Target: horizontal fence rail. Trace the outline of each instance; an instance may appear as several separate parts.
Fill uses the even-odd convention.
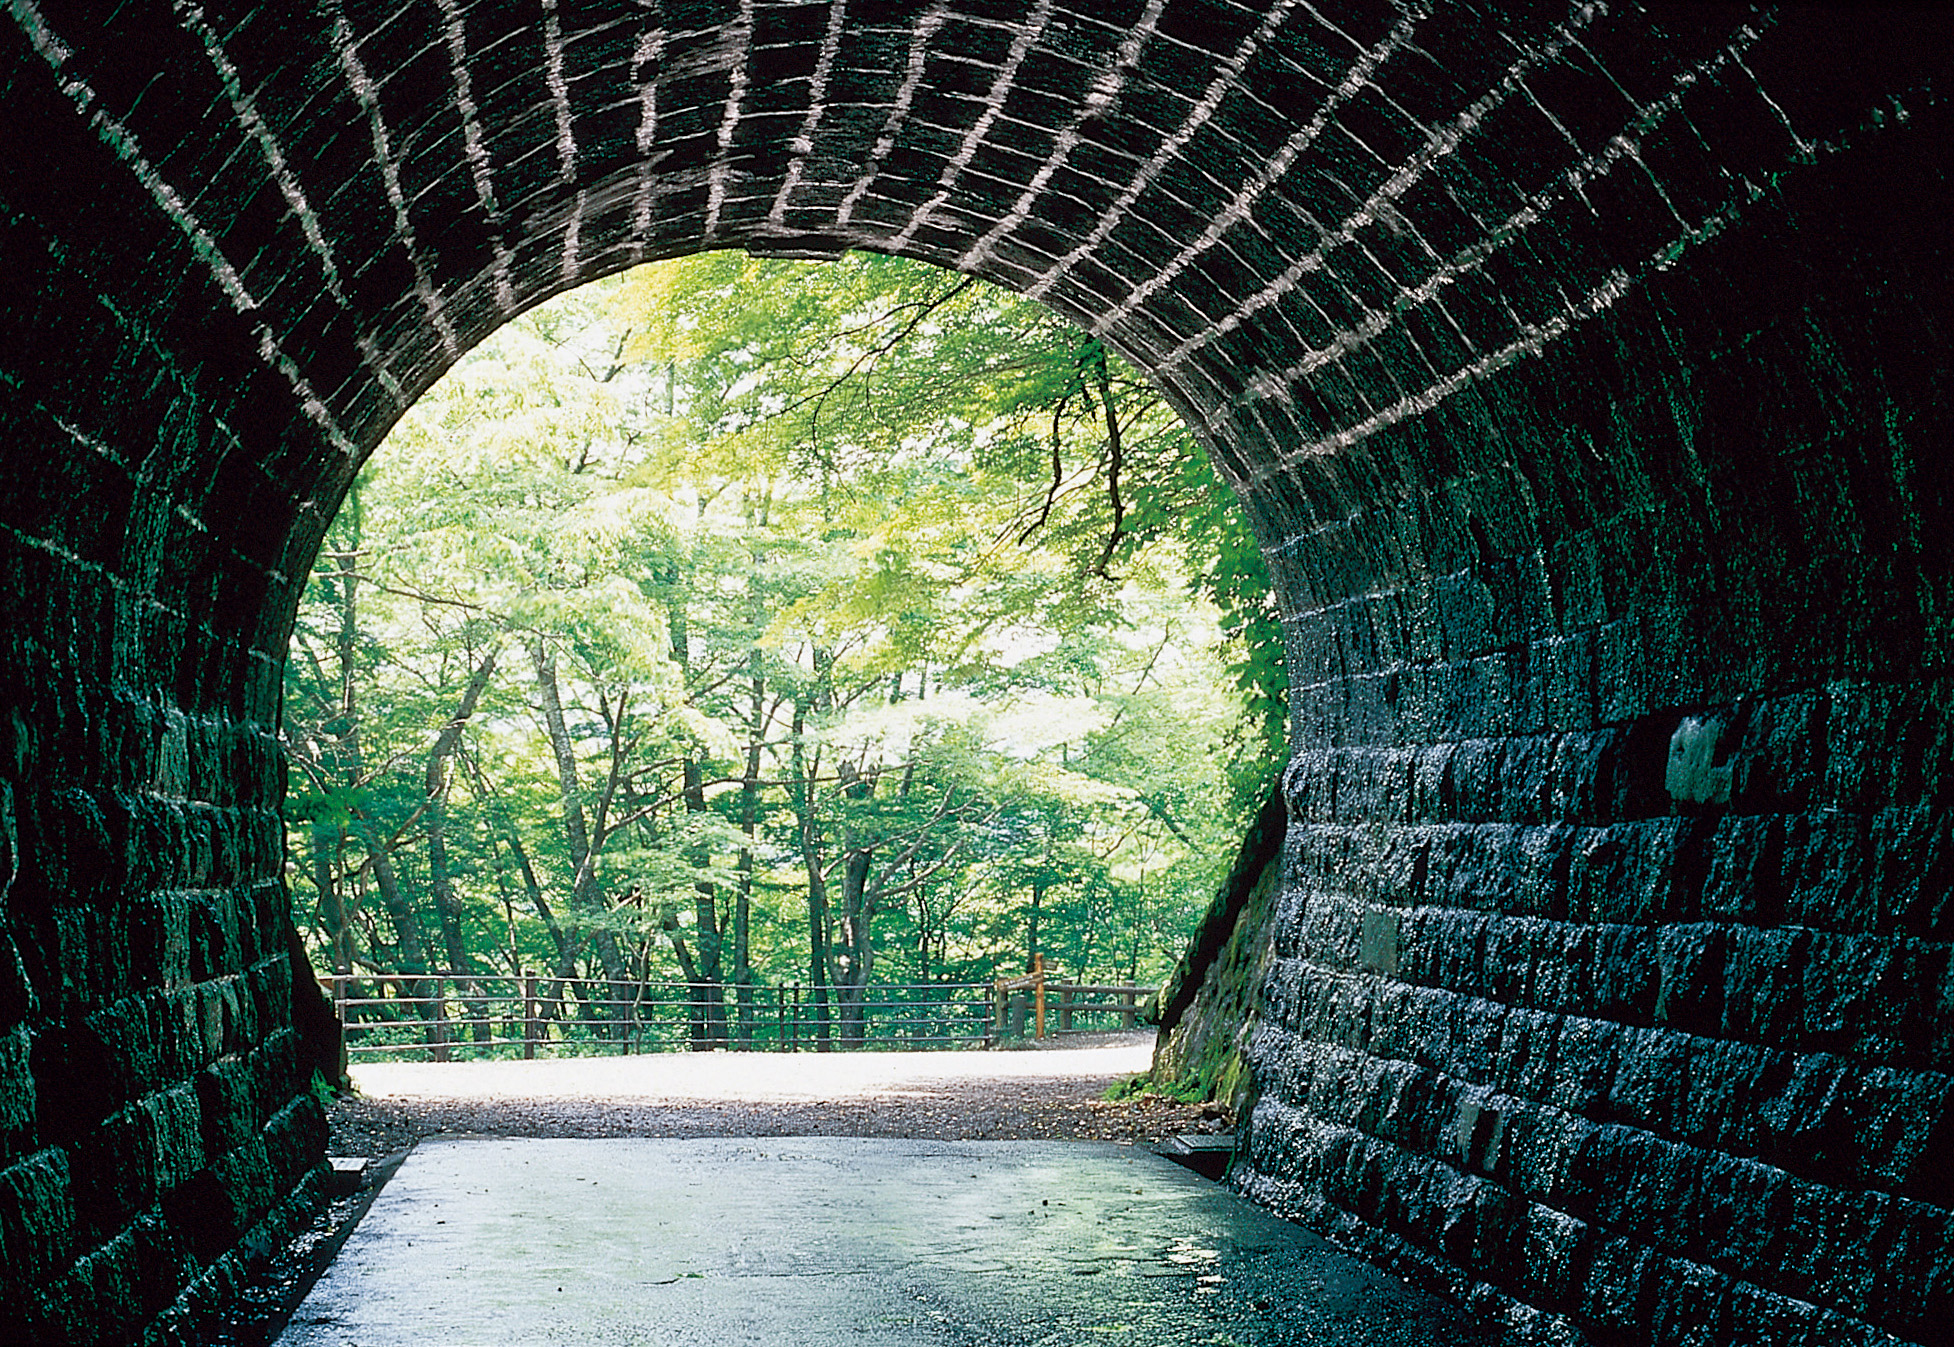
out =
[[[1032,972],[1022,976],[996,978],[991,987],[993,1035],[1022,1038],[1028,1035],[1043,1039],[1049,1036],[1048,1009],[1055,1003],[1057,1011],[1057,1034],[1087,1032],[1103,1026],[1091,1025],[1081,1030],[1076,1022],[1080,1016],[1117,1015],[1120,1028],[1134,1029],[1143,1008],[1158,996],[1159,988],[1130,984],[1089,984],[1064,981],[1057,973],[1047,969],[1042,955],[1034,957]]]
[[[435,1060],[530,1059],[543,1055],[631,1054],[676,1051],[801,1051],[831,1049],[935,1050],[976,1047],[1029,1031],[1022,1021],[1013,1026],[999,984],[975,983],[878,985],[853,989],[792,984],[758,987],[525,976],[483,976],[433,972],[419,975],[336,975],[319,978],[340,1020],[349,1059]],[[1045,983],[1046,993],[1058,999],[1060,1033],[1134,1025],[1138,1008],[1153,988]]]

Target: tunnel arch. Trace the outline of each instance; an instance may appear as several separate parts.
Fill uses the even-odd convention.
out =
[[[54,1341],[171,1332],[311,1200],[323,1134],[305,1083],[279,867],[277,669],[298,586],[360,458],[462,349],[532,302],[635,260],[719,244],[812,257],[861,246],[948,264],[1046,299],[1158,378],[1240,491],[1276,571],[1295,690],[1286,841],[1249,1055],[1256,1092],[1240,1185],[1258,1199],[1530,1330],[1660,1342],[1922,1339],[1949,1316],[1950,987],[1950,505],[1947,85],[1946,25],[1919,13],[1665,6],[932,0],[929,4],[443,0],[274,6],[18,0],[0,30],[14,149],[0,173],[0,400],[9,430],[0,452],[0,1271],[0,1336]]]

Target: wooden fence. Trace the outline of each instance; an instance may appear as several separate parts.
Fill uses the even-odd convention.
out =
[[[672,1051],[798,1051],[836,1049],[932,1050],[981,1046],[1013,1033],[1009,995],[1000,983],[917,984],[815,989],[799,984],[749,988],[666,983],[555,978],[530,972],[518,977],[436,974],[331,976],[319,980],[336,1009],[350,1058],[410,1060],[529,1059],[541,1055],[627,1054]],[[1039,975],[1036,1035],[1046,1037],[1045,999],[1057,1003],[1060,1033],[1135,1023],[1139,1004],[1152,988],[1062,984]],[[1026,1033],[1033,1027],[1020,1022],[1014,1032]]]
[[[1036,956],[1032,973],[1016,977],[995,979],[992,985],[992,1030],[995,1037],[1032,1037],[1043,1039],[1049,1036],[1048,1010],[1056,1009],[1058,1035],[1112,1027],[1095,1021],[1116,1019],[1119,1028],[1134,1029],[1144,1006],[1158,995],[1159,988],[1130,984],[1093,984],[1068,982],[1046,969],[1042,956]],[[1081,1029],[1078,1022],[1082,1017],[1091,1022]]]

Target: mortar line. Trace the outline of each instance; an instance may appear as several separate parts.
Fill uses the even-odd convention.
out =
[[[176,9],[192,33],[201,41],[222,82],[237,121],[259,147],[276,183],[309,246],[321,263],[327,293],[357,328],[357,320],[340,276],[334,253],[282,148],[242,83],[239,72],[224,50],[217,35],[198,6],[177,0]],[[354,340],[363,362],[392,398],[397,410],[404,410],[407,402],[403,387],[388,368],[371,335],[358,330]]]
[[[830,0],[828,18],[821,46],[809,83],[809,105],[800,127],[790,144],[792,159],[767,216],[769,226],[785,231],[785,213],[803,178],[806,160],[813,153],[813,135],[825,115],[827,89],[845,25],[847,0]]]
[[[1300,0],[1276,0],[1251,35],[1243,39],[1205,89],[1200,100],[1100,217],[1091,233],[1023,292],[1029,298],[1040,299],[1082,259],[1098,247],[1165,167],[1215,114],[1226,95],[1231,91],[1254,54],[1282,24]]]
[[[1111,65],[1097,76],[1084,101],[1056,137],[1053,150],[1026,185],[1007,214],[999,220],[957,261],[958,270],[972,272],[989,259],[998,241],[1028,218],[1032,206],[1059,169],[1066,165],[1081,138],[1084,123],[1103,114],[1117,99],[1136,66],[1142,51],[1154,33],[1167,0],[1148,0],[1146,11],[1122,39]]]
[[[461,348],[420,254],[391,148],[391,138],[378,101],[378,90],[357,54],[357,42],[341,0],[330,0],[334,38],[339,63],[356,98],[367,114],[369,133],[386,196],[393,211],[396,236],[407,252],[415,275],[414,288],[450,360],[459,358]]]
[[[1555,32],[1549,42],[1510,66],[1497,86],[1470,104],[1452,123],[1430,136],[1415,156],[1395,171],[1332,233],[1228,315],[1182,343],[1166,359],[1172,367],[1240,326],[1250,317],[1294,291],[1304,274],[1321,270],[1330,251],[1352,240],[1358,231],[1378,218],[1437,162],[1450,154],[1522,85],[1523,74],[1533,66],[1556,57],[1602,9],[1598,4],[1581,5]]]
[[[293,360],[281,350],[238,271],[178,193],[143,154],[130,130],[100,105],[95,91],[80,76],[63,71],[75,54],[48,26],[34,0],[8,0],[11,15],[56,78],[59,89],[87,118],[98,139],[128,167],[151,198],[188,241],[233,306],[255,329],[261,359],[289,383],[303,410],[336,449],[350,458],[356,456],[355,448]]]
[[[1032,48],[1042,37],[1054,7],[1054,0],[1037,0],[1030,15],[1014,36],[1005,61],[997,71],[986,96],[985,109],[964,137],[957,151],[939,174],[938,189],[929,200],[917,209],[890,245],[896,251],[902,250],[935,211],[951,198],[954,184],[973,160],[989,130],[996,120],[1015,83],[1017,73]]]
[[[650,154],[657,137],[659,117],[657,72],[645,78],[647,68],[662,66],[667,31],[661,26],[637,34],[631,65],[632,79],[637,82],[639,117],[634,143],[641,157],[633,211],[632,230],[639,259],[645,255],[650,232],[655,185],[655,158]]]
[[[913,30],[904,77],[877,141],[871,151],[868,164],[837,210],[836,223],[845,226],[851,222],[853,211],[866,194],[895,143],[909,112],[925,71],[929,45],[948,18],[948,0],[935,0],[930,9],[920,16]]]
[[[556,126],[555,146],[559,164],[559,181],[568,186],[576,179],[578,150],[573,130],[572,115],[564,66],[564,51],[557,0],[540,0],[543,16],[542,32],[545,60],[545,82],[551,96]]]
[[[1602,176],[1622,159],[1637,156],[1639,137],[1668,118],[1694,84],[1734,57],[1748,37],[1754,43],[1756,34],[1741,29],[1738,39],[1702,64],[1682,73],[1664,98],[1644,107],[1622,134],[1612,138],[1602,150],[1569,167],[1559,181],[1544,188],[1482,240],[1462,250],[1418,286],[1397,296],[1390,310],[1370,311],[1356,327],[1341,333],[1330,344],[1307,353],[1302,360],[1278,372],[1254,376],[1245,389],[1249,397],[1286,399],[1291,385],[1374,338],[1395,322],[1400,314],[1433,301],[1443,310],[1442,290],[1540,220],[1550,208],[1570,191],[1577,196],[1586,182]],[[1517,329],[1530,329],[1507,306],[1505,310]],[[1224,407],[1208,418],[1210,428],[1230,412]],[[1425,390],[1435,390],[1456,376],[1456,372]],[[1685,224],[1685,239],[1692,232]],[[1479,361],[1461,368],[1472,369]]]
[[[707,205],[704,228],[705,237],[710,240],[718,236],[725,197],[730,155],[747,87],[747,64],[752,54],[752,41],[755,27],[754,0],[739,0],[739,16],[735,31],[740,34],[740,56],[731,63],[728,71],[729,87],[716,135],[717,154],[709,172]]]
[[[505,315],[513,314],[517,306],[512,277],[512,253],[504,236],[505,217],[494,193],[493,171],[472,89],[472,75],[467,62],[465,22],[457,0],[436,0],[442,15],[444,36],[455,93],[455,105],[462,124],[464,153],[480,207],[493,225],[494,287],[498,305]]]

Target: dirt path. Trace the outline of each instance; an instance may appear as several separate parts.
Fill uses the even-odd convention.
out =
[[[1096,1035],[1085,1044],[1039,1050],[941,1053],[676,1054],[521,1062],[366,1065],[353,1068],[358,1095],[329,1109],[335,1155],[381,1156],[430,1134],[547,1137],[682,1137],[820,1135],[929,1139],[1088,1139],[1146,1143],[1205,1128],[1201,1109],[1150,1096],[1110,1102],[1103,1093],[1148,1068],[1153,1044],[1152,1033]]]

